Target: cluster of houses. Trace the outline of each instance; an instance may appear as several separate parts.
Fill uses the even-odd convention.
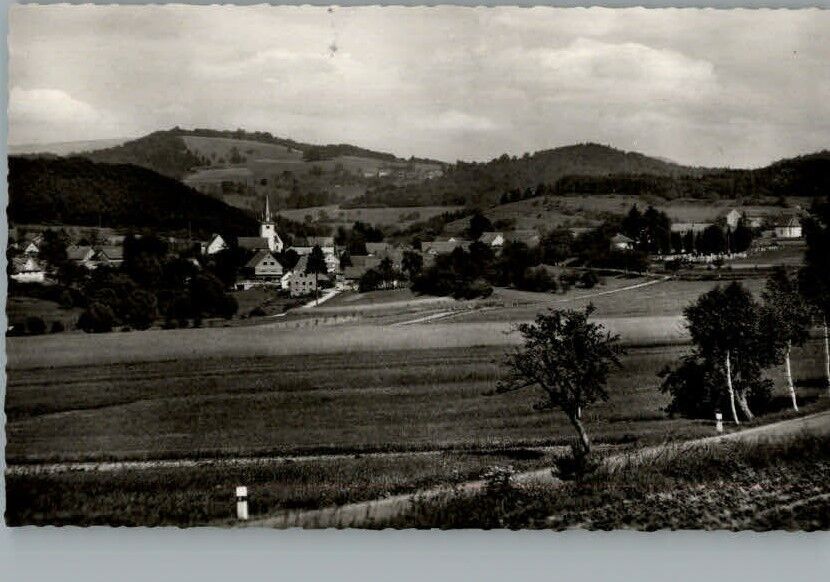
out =
[[[20,282],[28,282],[43,283],[46,279],[46,266],[41,258],[41,252],[44,242],[44,236],[42,232],[27,232],[19,236],[15,229],[11,229],[9,235],[9,247],[20,252],[11,257],[11,278]],[[101,265],[118,266],[123,262],[123,235],[112,235],[105,238],[101,244],[91,245],[69,245],[66,249],[68,260],[76,265],[89,269],[94,269]]]
[[[800,209],[788,212],[782,212],[779,216],[774,216],[767,212],[755,209],[740,209],[732,208],[723,216],[726,226],[733,230],[741,223],[749,228],[760,232],[762,238],[769,239],[773,238],[780,239],[800,239],[802,235],[802,229],[800,217]],[[674,222],[671,226],[671,232],[686,236],[689,232],[697,235],[716,223],[710,222]]]

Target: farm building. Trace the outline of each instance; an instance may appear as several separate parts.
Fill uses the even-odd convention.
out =
[[[711,227],[713,223],[696,222],[694,223],[685,223],[679,222],[677,223],[672,223],[670,229],[671,233],[677,233],[684,235],[690,232],[694,234],[702,233],[706,228]]]
[[[282,277],[281,282],[284,288],[288,289],[292,297],[299,297],[315,293],[317,289],[317,285],[321,285],[328,280],[328,276],[324,274],[305,273],[308,261],[307,255],[301,257],[293,271]]]
[[[624,234],[618,233],[610,239],[610,249],[613,251],[628,251],[633,250],[634,246],[634,240]]]
[[[422,250],[424,254],[431,255],[449,254],[457,248],[468,250],[470,244],[469,241],[457,240],[451,240],[443,241],[435,240],[437,241],[426,242],[422,243]]]
[[[11,278],[19,282],[32,282],[43,283],[45,280],[45,271],[36,257],[30,255],[18,257],[12,260],[12,268],[13,272]]]
[[[215,254],[224,250],[228,249],[228,245],[220,234],[214,234],[207,243],[204,248],[203,254],[210,255]]]
[[[802,228],[800,220],[794,216],[774,227],[774,231],[776,238],[792,239],[801,238],[802,236]]]
[[[490,247],[495,248],[499,248],[503,246],[505,241],[504,233],[495,231],[490,232],[485,232],[479,237],[478,241]]]
[[[255,280],[262,282],[278,282],[284,273],[283,266],[271,252],[266,250],[260,250],[249,260],[243,268],[247,275]]]
[[[97,248],[92,258],[88,261],[94,269],[103,265],[106,266],[120,266],[123,262],[123,246],[104,245]]]
[[[95,251],[92,246],[84,245],[79,246],[77,245],[71,245],[66,248],[67,255],[67,259],[73,263],[85,267],[89,269],[93,268],[92,260],[95,254]]]

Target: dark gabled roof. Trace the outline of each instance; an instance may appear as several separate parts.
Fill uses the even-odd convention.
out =
[[[108,259],[113,260],[123,260],[123,246],[108,245],[104,245],[97,248],[96,258],[100,257],[101,254],[105,255]]]
[[[238,247],[243,248],[249,250],[260,250],[269,249],[268,240],[262,237],[238,237]]]
[[[66,248],[67,256],[68,260],[77,261],[86,259],[92,249],[92,246],[81,246],[71,245]]]
[[[245,265],[246,268],[256,268],[263,259],[267,257],[273,257],[270,251],[264,250],[258,250],[254,255]]]

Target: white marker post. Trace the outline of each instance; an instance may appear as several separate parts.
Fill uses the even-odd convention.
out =
[[[241,520],[248,520],[248,505],[247,496],[248,494],[246,486],[236,486],[236,494],[237,518]]]
[[[723,417],[721,412],[716,412],[715,414],[716,426],[716,432],[719,433],[723,433],[723,423],[722,419]]]

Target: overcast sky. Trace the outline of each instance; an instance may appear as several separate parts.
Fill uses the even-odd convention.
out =
[[[590,141],[698,165],[759,166],[779,158],[830,147],[830,11],[459,8],[378,8],[119,6],[12,6],[10,18],[10,144],[21,144],[130,137],[173,126],[258,130],[313,143],[350,143],[407,156],[476,160]]]

